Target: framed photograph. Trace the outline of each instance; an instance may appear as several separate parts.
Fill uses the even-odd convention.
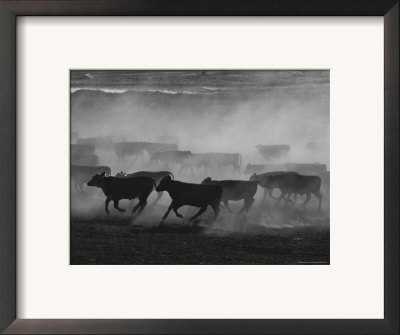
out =
[[[0,330],[6,334],[54,333],[169,334],[236,334],[240,333],[281,334],[319,333],[358,334],[399,334],[398,302],[399,76],[399,1],[148,1],[0,1],[1,132],[2,214],[0,229]]]

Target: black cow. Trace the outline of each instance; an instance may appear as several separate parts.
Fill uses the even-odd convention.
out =
[[[245,210],[247,213],[254,201],[254,196],[257,191],[257,187],[258,183],[255,181],[229,180],[222,180],[220,181],[216,180],[212,180],[209,176],[203,180],[201,184],[208,185],[220,185],[223,191],[222,194],[222,201],[229,213],[232,213],[229,204],[230,200],[236,201],[240,200],[244,200],[244,204],[242,208],[239,213],[240,214]]]
[[[151,171],[139,171],[134,173],[130,173],[128,174],[121,171],[115,175],[115,177],[122,178],[130,178],[143,177],[147,177],[151,178],[155,181],[155,185],[158,185],[161,180],[167,176],[171,176],[174,180],[174,176],[172,172],[168,171],[159,171],[155,172]],[[156,203],[159,201],[163,194],[163,192],[158,192],[158,196],[154,203]]]
[[[157,186],[161,180],[167,176],[171,176],[174,180],[174,176],[172,172],[168,171],[140,171],[132,173],[128,173],[128,174],[121,171],[115,175],[116,177],[125,178],[143,177],[147,177],[152,178],[155,182]]]
[[[118,204],[121,199],[127,199],[131,200],[139,197],[139,203],[131,210],[133,215],[140,206],[139,214],[142,212],[147,203],[147,199],[155,186],[155,183],[153,179],[148,177],[126,178],[106,177],[104,172],[103,174],[97,174],[86,184],[89,186],[94,186],[102,189],[106,197],[105,204],[105,210],[108,215],[109,213],[108,206],[111,199],[114,203],[114,208],[121,212],[125,212],[125,209],[119,208]]]
[[[306,194],[306,198],[301,207],[305,207],[306,203],[310,200],[312,193],[317,197],[319,201],[318,206],[318,210],[322,209],[321,208],[322,200],[322,195],[320,191],[321,187],[321,178],[318,176],[307,176],[291,173],[293,174],[283,174],[271,176],[267,180],[267,188],[277,188],[281,190],[281,195],[276,205],[279,205],[280,199],[289,200],[284,196],[290,196],[290,194]]]
[[[214,219],[217,218],[220,210],[219,206],[222,196],[222,187],[218,185],[206,185],[187,183],[172,180],[170,176],[164,177],[156,188],[156,192],[167,191],[172,199],[172,201],[167,211],[162,218],[160,225],[164,222],[172,208],[178,218],[184,218],[177,210],[181,207],[187,205],[197,207],[201,209],[189,220],[193,220],[205,212],[209,204],[214,209]]]
[[[76,190],[81,191],[83,191],[83,184],[88,182],[92,177],[93,175],[105,172],[105,174],[109,176],[111,175],[111,171],[110,167],[106,166],[89,166],[71,165],[70,168],[70,174],[71,180],[74,184]]]
[[[288,145],[257,145],[256,147],[263,158],[269,161],[275,160],[286,157],[288,154],[290,150],[290,146]]]
[[[99,161],[99,160],[98,156],[94,154],[80,155],[74,154],[76,155],[71,154],[71,164],[77,165],[88,166],[94,166],[98,165]]]

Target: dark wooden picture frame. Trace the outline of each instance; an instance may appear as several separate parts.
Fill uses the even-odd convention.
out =
[[[316,334],[399,334],[399,170],[399,0],[392,0],[236,0],[171,0],[149,0],[145,1],[133,0],[50,0],[46,1],[26,0],[0,0],[0,111],[1,115],[0,130],[0,183],[2,190],[0,198],[0,331],[11,334],[37,334],[41,333],[58,334],[179,334]],[[17,299],[16,284],[16,235],[18,211],[17,207],[16,176],[17,161],[16,146],[17,141],[16,116],[17,99],[16,94],[16,17],[28,15],[41,16],[95,15],[156,16],[172,15],[187,16],[384,16],[384,22],[384,152],[385,158],[384,179],[384,319],[335,319],[239,320],[206,319],[182,320],[137,319],[127,320],[51,320],[17,319],[16,310]]]

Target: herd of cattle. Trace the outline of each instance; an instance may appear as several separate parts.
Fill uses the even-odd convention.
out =
[[[190,220],[194,220],[210,206],[214,211],[214,217],[217,218],[221,204],[230,213],[229,201],[236,201],[243,200],[243,206],[239,213],[248,212],[254,201],[255,195],[259,186],[264,189],[263,204],[267,195],[276,200],[276,207],[283,200],[287,205],[299,195],[307,196],[301,206],[305,207],[313,194],[318,200],[318,210],[321,209],[322,200],[321,185],[329,185],[329,172],[324,164],[296,164],[292,163],[274,164],[268,162],[286,157],[290,149],[289,145],[258,145],[257,149],[261,155],[269,164],[248,164],[244,172],[251,175],[248,180],[214,180],[208,177],[198,183],[191,183],[175,180],[174,174],[168,170],[172,168],[179,173],[185,172],[192,173],[201,169],[203,175],[215,169],[225,171],[229,168],[231,174],[239,174],[241,170],[242,159],[240,153],[193,153],[189,151],[178,150],[178,143],[169,137],[168,143],[152,142],[121,142],[113,143],[109,138],[104,137],[77,139],[76,144],[71,144],[71,181],[77,191],[84,192],[84,185],[100,188],[106,197],[105,204],[105,212],[109,214],[108,204],[113,201],[114,208],[121,212],[126,211],[118,206],[121,199],[138,199],[139,203],[133,207],[132,213],[141,213],[146,206],[149,195],[155,190],[158,194],[156,202],[160,199],[164,191],[168,192],[172,201],[161,222],[165,220],[172,209],[177,217],[183,217],[177,210],[186,204],[200,209]],[[147,153],[150,163],[165,166],[165,171],[141,171],[129,174],[120,172],[112,176],[111,168],[107,166],[98,166],[99,159],[94,151],[99,149],[113,151],[118,160],[122,160],[127,156],[140,158]],[[273,197],[273,190],[280,190],[279,198]]]

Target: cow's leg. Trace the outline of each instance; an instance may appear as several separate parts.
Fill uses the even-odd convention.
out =
[[[318,207],[318,211],[322,210],[321,209],[322,203],[322,193],[320,192],[315,192],[314,194],[318,199],[319,200]]]
[[[139,198],[139,203],[132,209],[132,213],[133,215],[136,211],[141,205],[141,202]]]
[[[246,199],[245,202],[246,207],[245,208],[245,209],[247,213],[254,202],[256,200],[253,198],[248,198],[250,199]]]
[[[172,201],[167,211],[164,215],[161,220],[160,225],[162,225],[169,214],[169,213],[173,208],[174,204],[173,201]]]
[[[238,215],[242,214],[246,207],[246,199],[244,199],[243,206],[238,213]]]
[[[220,210],[219,203],[212,203],[210,204],[212,208],[214,211],[214,220],[216,220],[219,214]]]
[[[177,217],[182,218],[184,217],[178,212],[178,209],[182,206],[178,205],[175,204],[173,207],[173,211],[174,211]]]
[[[285,195],[286,197],[287,192],[280,191],[282,192],[278,200],[275,205],[277,207],[278,207],[280,202],[282,199],[285,200]]]
[[[248,198],[244,199],[244,204],[242,208],[239,212],[238,215],[240,215],[244,211],[248,212],[251,206],[255,200],[254,198]]]
[[[141,198],[143,199],[138,199],[140,200],[139,203],[140,208],[138,214],[139,214],[143,211],[147,204],[147,198]]]
[[[108,215],[109,213],[109,211],[108,206],[111,200],[112,199],[107,197],[105,201],[105,210]]]
[[[117,205],[119,205],[119,200],[115,200],[113,201],[114,203],[114,208],[121,212],[125,212],[126,210],[121,208]]]
[[[195,219],[199,216],[206,211],[207,207],[207,205],[202,207],[201,207],[199,211],[193,216],[188,220],[191,221]]]
[[[264,190],[263,197],[261,201],[261,205],[264,205],[267,193],[268,193],[268,189],[266,188],[264,188]]]
[[[232,212],[229,206],[228,200],[224,200],[223,202],[225,207],[226,207],[227,211],[231,214]]]
[[[287,195],[284,200],[285,200],[285,207],[287,207],[289,202],[293,201],[289,198],[291,198],[293,194],[294,193],[290,192],[288,193],[287,194]]]
[[[311,194],[310,193],[306,193],[306,198],[304,202],[302,203],[301,207],[305,207],[305,206],[310,199],[311,198]]]

